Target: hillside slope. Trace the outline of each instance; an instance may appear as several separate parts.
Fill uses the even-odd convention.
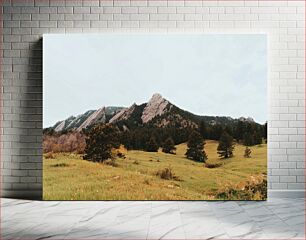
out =
[[[237,144],[234,153],[234,157],[227,160],[223,160],[219,158],[216,151],[218,144],[216,141],[207,141],[205,147],[208,157],[208,163],[225,163],[220,167],[211,169],[203,166],[203,163],[196,162],[186,159],[185,155],[186,149],[186,144],[181,144],[177,146],[177,155],[165,154],[160,151],[156,153],[139,151],[134,150],[125,152],[126,159],[117,159],[118,166],[114,167],[103,164],[90,162],[83,160],[81,155],[69,154],[55,154],[55,159],[48,159],[44,158],[43,165],[44,163],[44,200],[51,200],[166,200],[215,200],[215,193],[228,184],[235,185],[239,183],[244,183],[251,177],[262,176],[266,176],[267,170],[267,145],[265,144],[250,147],[252,150],[252,158],[243,158],[245,146]],[[168,167],[170,167],[179,180],[165,180],[156,175],[157,171],[163,170]]]

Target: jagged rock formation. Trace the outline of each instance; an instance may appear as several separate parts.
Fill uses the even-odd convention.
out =
[[[97,123],[106,123],[108,118],[112,117],[120,111],[122,110],[122,107],[103,107],[97,110],[90,110],[84,113],[77,116],[76,117],[72,116],[65,120],[57,122],[52,128],[57,132],[65,130],[72,130],[81,131],[81,130],[93,125]]]
[[[167,111],[167,107],[168,107],[170,103],[159,94],[154,94],[150,100],[146,103],[144,109],[140,111],[142,111],[141,116],[141,120],[143,124],[147,123],[157,116],[161,116],[162,115]],[[115,123],[120,122],[120,121],[129,119],[133,114],[136,110],[137,109],[138,110],[142,107],[134,103],[131,107],[123,109],[109,120],[109,123]]]
[[[65,120],[61,121],[55,124],[57,125],[54,126],[54,130],[57,131],[62,131],[70,128],[68,127],[70,126],[75,122],[78,117],[70,116],[72,117],[70,117]]]
[[[73,130],[80,131],[98,123],[107,123],[116,124],[122,128],[125,132],[129,127],[136,128],[140,126],[148,125],[160,128],[168,126],[168,127],[183,128],[197,128],[201,120],[212,126],[219,124],[226,125],[233,122],[239,121],[254,122],[254,121],[251,117],[246,118],[242,117],[238,119],[234,119],[230,117],[206,116],[201,116],[195,115],[187,111],[185,111],[174,105],[157,93],[155,93],[148,102],[138,105],[135,103],[128,108],[118,107],[103,107],[97,110],[90,110],[75,117],[73,116],[57,123],[51,128],[58,132],[65,130]]]
[[[255,122],[253,118],[249,117],[245,118],[246,117],[241,117],[237,120],[244,122]]]
[[[112,117],[109,121],[109,123],[114,123],[119,122],[119,121],[128,119],[131,115],[135,109],[136,106],[138,106],[134,103],[131,107],[122,109],[122,110]]]
[[[157,93],[156,95],[155,93],[146,105],[146,107],[145,107],[141,117],[143,123],[147,123],[148,122],[157,116],[160,116],[166,112],[166,109],[169,104],[170,103],[159,94]]]
[[[104,107],[95,111],[80,125],[77,129],[77,131],[81,131],[84,128],[86,128],[96,123],[105,123],[106,121],[106,116],[105,107]]]
[[[58,132],[59,131],[60,131],[64,130],[65,126],[65,124],[66,120],[65,120],[63,121],[62,121],[56,126],[54,130]]]

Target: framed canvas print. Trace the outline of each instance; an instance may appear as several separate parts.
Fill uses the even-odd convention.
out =
[[[107,33],[103,34],[48,34],[43,36],[43,94],[44,98],[43,117],[43,194],[45,200],[265,200],[267,195],[267,37],[263,34],[131,34]]]

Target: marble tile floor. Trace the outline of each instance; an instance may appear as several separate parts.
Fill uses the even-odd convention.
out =
[[[305,199],[271,199],[263,202],[241,201],[196,201],[192,202],[174,201],[76,201],[34,201],[1,198],[1,227],[2,239],[105,239],[239,239],[305,239]]]

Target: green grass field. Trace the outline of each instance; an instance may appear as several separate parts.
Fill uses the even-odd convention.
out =
[[[216,200],[215,195],[218,190],[227,184],[236,184],[247,181],[250,177],[264,174],[266,177],[267,167],[267,145],[265,144],[251,147],[252,153],[252,158],[243,158],[245,146],[235,144],[234,158],[228,159],[220,159],[217,154],[217,150],[218,143],[214,141],[206,141],[205,150],[208,156],[207,163],[214,163],[223,162],[224,164],[217,168],[206,168],[203,163],[194,162],[185,158],[186,144],[177,145],[176,155],[167,154],[160,152],[154,153],[139,151],[129,151],[125,153],[126,159],[117,158],[118,167],[114,167],[99,163],[95,163],[83,160],[81,155],[62,153],[54,154],[55,159],[46,159],[44,156],[43,165],[43,192],[45,200]],[[156,175],[156,172],[170,166],[172,170],[179,180],[165,180]]]

